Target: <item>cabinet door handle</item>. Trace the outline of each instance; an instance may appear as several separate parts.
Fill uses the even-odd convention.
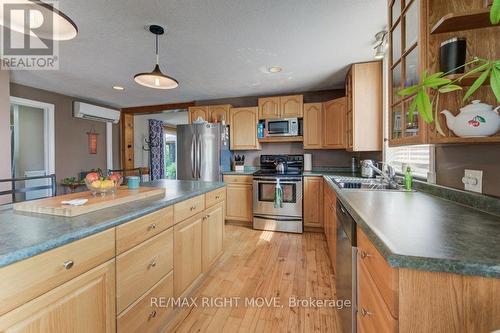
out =
[[[361,316],[365,317],[367,316],[371,316],[373,313],[369,311],[364,308],[361,308],[360,312]]]
[[[366,259],[367,257],[371,257],[372,255],[366,252],[361,250],[360,253],[361,260],[362,259]]]
[[[150,314],[149,312],[148,321],[155,317],[156,317],[156,310],[153,310]]]
[[[192,211],[196,209],[196,206],[191,206],[190,209]]]
[[[149,225],[147,229],[148,229],[148,231],[156,229],[157,225],[154,223],[153,223]]]
[[[67,260],[65,261],[64,261],[63,265],[65,269],[69,270],[70,269],[73,267],[74,263],[72,260]]]
[[[152,268],[156,267],[157,264],[155,259],[152,259],[148,266],[148,268]]]

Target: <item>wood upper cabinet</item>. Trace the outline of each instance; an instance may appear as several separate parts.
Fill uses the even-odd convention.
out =
[[[263,98],[259,98],[258,104],[259,106],[259,119],[268,119],[291,118],[303,118],[303,95],[291,95],[289,96],[267,97]]]
[[[304,103],[304,109],[303,113],[304,117],[304,149],[319,149],[323,148],[323,107],[322,103]]]
[[[55,333],[78,332],[115,332],[115,269],[114,260],[111,260],[85,273],[30,301],[0,317],[0,332],[48,332]]]
[[[200,117],[204,120],[209,121],[209,117],[210,115],[209,110],[209,106],[196,106],[192,107],[189,107],[188,111],[189,123],[192,123]]]
[[[226,203],[226,219],[231,220],[247,222],[252,222],[253,218],[253,193],[252,176],[242,176],[228,175],[224,176],[224,180],[227,184]]]
[[[304,177],[304,197],[303,195],[304,203],[304,225],[312,227],[323,227],[323,177]]]
[[[258,103],[258,118],[261,119],[275,119],[280,118],[280,97],[267,97],[263,98],[259,98]]]
[[[250,107],[246,108],[232,108],[230,111],[230,146],[231,150],[257,150],[261,148],[257,137],[258,113],[258,108],[254,107]]]
[[[290,96],[280,96],[280,118],[303,118],[303,95],[294,95]]]
[[[324,103],[323,122],[323,147],[329,149],[346,149],[346,98],[342,97]]]
[[[224,203],[220,203],[205,211],[206,215],[203,219],[202,226],[202,261],[203,271],[206,272],[212,265],[223,251],[224,220]]]
[[[382,151],[382,138],[383,134],[382,129],[382,64],[379,60],[374,62],[360,63],[352,65],[346,77],[346,117],[347,150],[352,151]]]
[[[230,124],[230,118],[229,113],[232,106],[229,104],[226,104],[222,105],[212,105],[208,107],[209,120],[208,121],[212,123],[216,123],[215,122],[219,123],[225,120],[226,124]]]
[[[204,215],[201,213],[189,219],[174,226],[174,293],[175,297],[179,297],[188,290],[195,281],[202,273],[202,223]]]

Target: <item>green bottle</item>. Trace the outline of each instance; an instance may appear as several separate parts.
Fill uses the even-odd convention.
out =
[[[405,190],[410,191],[412,190],[412,186],[413,178],[411,168],[410,166],[407,166],[404,175]]]

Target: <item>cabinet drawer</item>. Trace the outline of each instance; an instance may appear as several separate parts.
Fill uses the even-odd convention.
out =
[[[380,292],[381,295],[392,315],[397,318],[398,312],[398,274],[397,270],[389,266],[387,262],[370,241],[362,230],[358,226],[357,231],[358,253],[358,260],[364,264],[374,283]]]
[[[225,200],[226,194],[226,188],[224,187],[205,194],[206,202],[206,206],[207,208]]]
[[[170,206],[127,223],[119,226],[116,229],[116,252],[119,254],[139,244],[145,240],[154,236],[167,229],[173,225],[173,207]]]
[[[169,298],[173,297],[173,272],[171,271],[141,297],[122,313],[117,319],[117,330],[119,333],[138,332],[157,332],[163,326],[168,315],[172,312],[173,308],[160,303],[160,298],[164,304]],[[154,303],[155,298],[158,301]]]
[[[118,314],[154,285],[173,268],[173,228],[171,228],[146,241],[126,252],[120,255],[116,259],[117,281],[117,306]]]
[[[224,175],[224,182],[230,184],[252,184],[253,180],[253,175]]]
[[[358,262],[358,310],[357,314],[358,332],[362,333],[381,332],[397,332],[398,324],[397,319],[392,316],[384,301],[380,292],[373,281],[363,261]]]
[[[178,203],[174,205],[174,222],[177,223],[197,214],[205,209],[205,198],[204,194],[199,196],[195,197],[182,202]]]
[[[115,232],[113,228],[35,256],[0,269],[0,315],[5,313],[48,291],[106,261],[115,256]]]

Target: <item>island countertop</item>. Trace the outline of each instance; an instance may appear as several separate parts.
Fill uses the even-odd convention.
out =
[[[0,267],[5,266],[80,239],[116,226],[174,204],[225,186],[223,182],[210,182],[167,180],[162,180],[143,184],[147,186],[162,187],[166,190],[165,197],[152,199],[141,200],[74,217],[63,217],[31,213],[16,212],[11,209],[0,210]]]
[[[394,267],[488,277],[500,278],[500,217],[490,214],[447,200],[421,192],[381,191],[348,189],[344,190],[335,185],[329,177],[324,177],[337,194],[338,198],[389,264]]]

